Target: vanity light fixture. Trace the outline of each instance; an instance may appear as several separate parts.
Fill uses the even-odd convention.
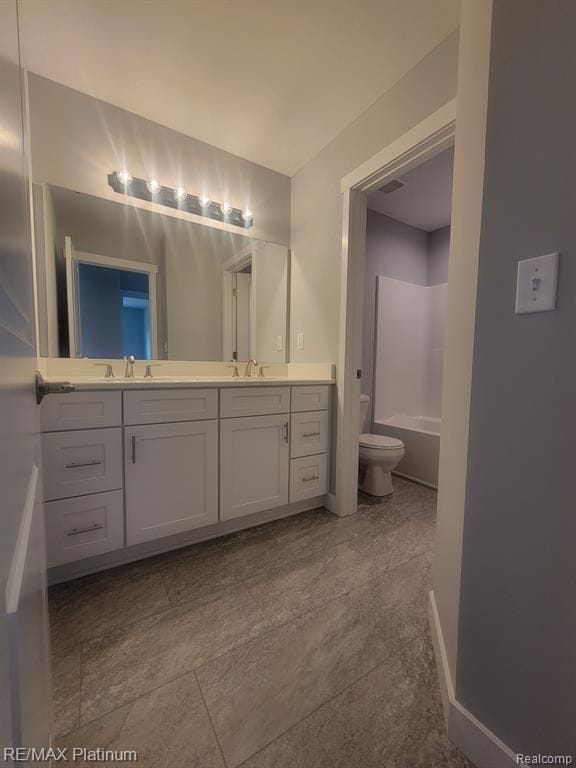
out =
[[[161,185],[160,184],[157,180],[153,179],[152,179],[147,182],[147,188],[149,192],[153,195],[155,195],[159,193],[161,189]]]
[[[147,179],[133,178],[127,169],[112,172],[108,176],[108,184],[115,192],[196,215],[227,223],[247,230],[253,226],[254,217],[253,213],[249,208],[241,209],[233,207],[229,202],[215,202],[206,194],[194,195],[187,192],[185,188],[181,186],[174,188],[163,185],[156,179]]]
[[[127,169],[123,169],[117,172],[117,176],[120,183],[124,186],[129,186],[133,180],[133,177]]]

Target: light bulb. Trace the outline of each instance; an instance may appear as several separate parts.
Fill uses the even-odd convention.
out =
[[[211,198],[205,195],[202,195],[198,197],[198,199],[199,203],[202,208],[205,208],[211,205]]]
[[[233,210],[233,208],[230,203],[226,202],[220,204],[220,208],[224,216],[228,216]]]
[[[160,184],[157,180],[153,179],[152,179],[148,181],[146,185],[148,190],[150,194],[154,195],[159,193],[161,189],[161,185]]]
[[[187,195],[187,191],[183,187],[179,187],[174,190],[174,198],[176,202],[182,202],[186,199]]]
[[[253,212],[249,209],[244,209],[242,212],[242,218],[246,221],[251,221],[253,218]]]
[[[122,185],[127,186],[132,182],[133,178],[129,171],[126,169],[122,169],[116,173],[118,179]]]

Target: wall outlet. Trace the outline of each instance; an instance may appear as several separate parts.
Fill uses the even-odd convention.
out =
[[[517,274],[517,281],[515,313],[528,313],[554,310],[556,306],[557,274],[559,254],[554,252],[546,255],[523,260],[518,263]]]
[[[300,331],[297,335],[297,349],[301,350],[304,349],[304,334]]]

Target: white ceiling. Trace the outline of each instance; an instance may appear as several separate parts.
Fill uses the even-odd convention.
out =
[[[378,191],[368,195],[368,208],[423,230],[432,231],[449,225],[451,218],[452,184],[454,150],[450,148],[398,178],[407,185],[388,194]]]
[[[226,150],[291,176],[458,26],[460,0],[201,0],[20,0],[24,58],[30,70]]]

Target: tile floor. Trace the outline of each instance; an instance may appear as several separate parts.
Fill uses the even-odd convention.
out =
[[[381,503],[361,494],[358,515],[340,519],[321,509],[54,587],[50,591],[54,691],[58,746],[138,750],[138,766],[160,768],[359,768],[467,767],[471,765],[446,738],[426,616],[436,500],[434,491],[396,478],[394,495]]]

